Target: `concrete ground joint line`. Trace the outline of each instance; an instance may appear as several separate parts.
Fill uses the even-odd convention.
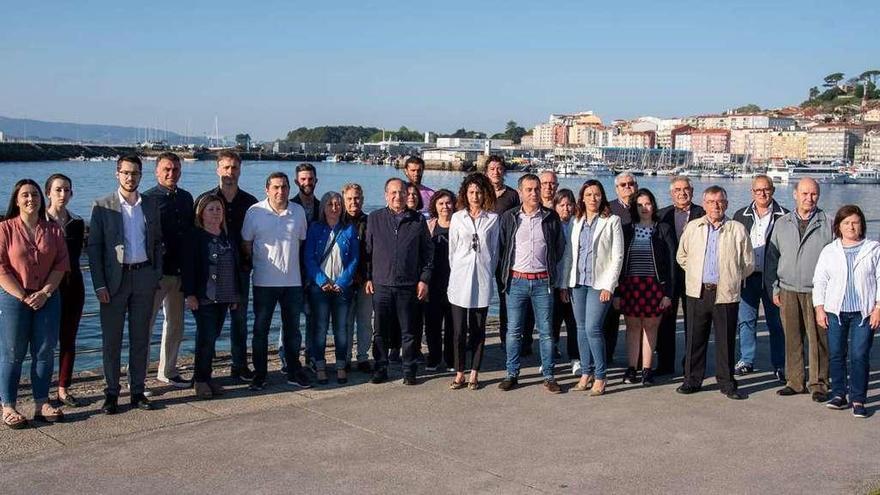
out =
[[[36,428],[37,432],[55,442],[61,446],[66,446],[67,444],[51,435],[51,434],[47,432],[42,428]]]
[[[527,483],[505,477],[501,474],[485,468],[476,465],[463,459],[434,450],[424,448],[410,442],[389,436],[379,431],[368,428],[344,419],[321,411],[315,410],[305,405],[293,405],[296,407],[311,413],[322,417],[362,431],[381,438],[385,440],[391,441],[429,455],[433,455],[455,463],[462,464],[470,468],[493,476],[501,480],[517,484],[534,490],[541,493],[547,493],[547,492]]]

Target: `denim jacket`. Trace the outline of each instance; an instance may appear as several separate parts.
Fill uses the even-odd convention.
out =
[[[304,251],[304,259],[307,283],[313,283],[320,286],[331,282],[343,289],[347,289],[352,285],[355,272],[359,263],[360,253],[360,242],[357,235],[356,225],[339,223],[332,229],[324,222],[316,222],[309,226]],[[331,281],[321,268],[322,261],[330,235],[333,230],[337,231],[335,242],[339,247],[343,266],[343,271],[335,281]]]

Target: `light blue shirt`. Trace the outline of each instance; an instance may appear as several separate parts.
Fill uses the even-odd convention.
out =
[[[596,215],[592,222],[588,222],[585,217],[579,238],[578,255],[578,274],[577,281],[578,285],[588,286],[592,286],[593,276],[592,270],[593,266],[593,231],[598,215]]]
[[[721,226],[726,222],[726,218],[717,229],[710,223],[708,223],[708,235],[703,268],[702,279],[702,283],[707,284],[718,284],[719,278],[719,271],[718,258],[719,254],[718,249]]]
[[[842,312],[861,312],[861,303],[860,298],[856,290],[854,278],[854,269],[855,261],[864,242],[852,246],[843,248],[847,264],[847,281],[844,296],[840,310]]]

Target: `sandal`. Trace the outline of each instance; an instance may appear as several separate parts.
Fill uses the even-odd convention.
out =
[[[592,388],[590,392],[590,396],[599,396],[604,395],[606,386],[606,380],[596,379]]]
[[[581,385],[580,381],[574,386],[572,390],[577,391],[585,391],[590,390],[594,382],[594,377],[590,376],[585,384]]]
[[[64,418],[64,414],[62,408],[54,408],[47,403],[42,405],[41,410],[34,414],[34,422],[53,423],[62,422]],[[46,414],[47,410],[49,414]]]
[[[2,420],[5,426],[9,428],[14,430],[26,428],[28,426],[28,422],[26,418],[15,410],[14,409],[9,411],[4,411],[2,414]]]
[[[467,383],[467,388],[470,390],[478,390],[481,386],[480,382],[478,380],[474,380]]]
[[[463,381],[459,382],[460,381],[453,381],[448,387],[452,390],[458,390],[464,388],[469,385],[467,382]]]

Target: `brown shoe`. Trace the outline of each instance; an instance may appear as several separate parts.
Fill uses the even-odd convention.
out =
[[[578,391],[585,391],[589,390],[592,386],[593,382],[593,377],[589,375],[587,379],[584,383],[581,379],[573,388],[573,390]]]
[[[543,385],[546,391],[553,394],[557,394],[561,393],[561,389],[557,382],[552,379],[548,379],[543,382]]]
[[[204,382],[195,382],[194,387],[195,394],[198,399],[203,400],[207,400],[212,399],[214,394],[211,387],[208,383]]]
[[[590,396],[602,396],[605,392],[606,380],[596,379],[590,392]]]

